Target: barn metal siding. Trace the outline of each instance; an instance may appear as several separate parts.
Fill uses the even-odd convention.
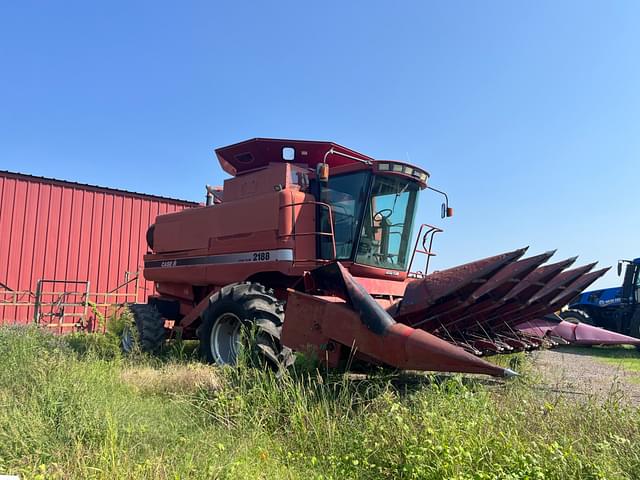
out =
[[[95,305],[136,300],[145,301],[148,294],[153,293],[153,285],[142,278],[142,258],[147,249],[145,237],[147,229],[157,215],[196,206],[191,202],[8,172],[0,172],[0,283],[4,284],[0,298],[0,323],[29,323],[34,319],[34,301],[39,280],[60,280],[89,282],[89,303]],[[50,300],[56,300],[54,293],[75,291],[72,284],[43,284],[43,290],[51,292]],[[94,307],[89,309],[88,328],[96,329],[95,310],[108,314],[108,308]],[[139,272],[138,282],[134,280],[123,286],[126,278],[135,279],[135,272]],[[78,306],[67,306],[65,312],[78,312]],[[69,293],[66,301],[77,302],[82,295],[71,298]],[[82,284],[76,289],[83,290],[86,285]]]

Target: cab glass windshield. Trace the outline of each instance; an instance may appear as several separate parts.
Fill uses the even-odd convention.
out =
[[[362,212],[367,200],[367,195],[370,183],[370,172],[362,171],[343,175],[331,177],[327,185],[322,187],[321,194],[321,201],[331,206],[335,239],[336,259],[349,260],[353,258],[353,254],[357,240]],[[331,237],[325,235],[320,237],[320,257],[326,259],[333,259],[333,254]],[[323,208],[320,214],[321,225],[319,231],[330,232],[329,218],[327,210]]]
[[[357,247],[356,263],[394,270],[406,270],[408,261],[416,201],[419,187],[416,183],[400,177],[377,175],[374,179],[370,198],[367,202]]]

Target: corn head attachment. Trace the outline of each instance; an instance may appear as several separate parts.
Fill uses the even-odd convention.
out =
[[[336,262],[309,272],[307,282],[314,294],[290,291],[286,309],[286,316],[294,321],[287,322],[282,333],[282,342],[296,350],[310,352],[327,361],[330,367],[337,367],[340,359],[344,357],[343,350],[348,349],[355,356],[373,363],[384,364],[402,369],[475,373],[507,377],[515,375],[512,371],[482,360],[447,342],[424,331],[396,322],[351,275],[340,263]]]
[[[554,255],[553,251],[522,259],[527,248],[523,248],[431,274],[409,282],[402,299],[386,309],[396,320],[432,333],[476,355],[487,355],[534,349],[543,346],[553,346],[558,343],[615,342],[611,336],[602,337],[592,330],[581,327],[580,332],[590,331],[590,336],[569,334],[567,328],[558,328],[564,335],[540,335],[540,328],[531,329],[526,326],[558,310],[609,269],[603,269],[589,274],[595,263],[572,269],[566,269],[576,261],[575,257],[554,263],[542,265]],[[617,337],[617,343],[630,343],[625,339]]]
[[[529,335],[538,337],[559,344],[566,344],[590,346],[595,345],[627,345],[640,346],[640,339],[632,337],[583,323],[574,323],[563,320],[557,315],[553,314],[525,322],[517,326],[518,330]]]

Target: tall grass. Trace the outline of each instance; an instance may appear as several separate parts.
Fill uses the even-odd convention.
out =
[[[640,455],[635,447],[640,442],[639,412],[615,401],[574,403],[538,387],[533,376],[495,387],[457,376],[447,379],[378,375],[367,379],[300,373],[277,379],[270,373],[248,368],[214,368],[195,362],[182,353],[160,360],[141,357],[122,358],[108,340],[79,335],[67,338],[54,337],[32,328],[0,328],[0,473],[18,473],[27,478],[148,478],[159,479],[202,478],[407,478],[507,479],[566,478],[640,478]]]

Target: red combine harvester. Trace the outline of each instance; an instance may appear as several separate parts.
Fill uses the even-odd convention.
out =
[[[436,190],[428,186],[429,173],[405,162],[377,160],[331,142],[255,139],[215,150],[220,164],[234,178],[226,179],[222,190],[208,187],[207,206],[159,216],[146,235],[151,252],[144,257],[144,277],[154,282],[158,294],[149,298],[148,304],[131,306],[143,350],[158,350],[168,333],[199,339],[206,360],[220,364],[235,364],[243,341],[247,341],[250,351],[278,370],[292,364],[294,351],[310,352],[334,368],[351,355],[371,363],[406,369],[478,373],[507,377],[514,373],[477,357],[483,355],[537,348],[549,340],[515,329],[560,308],[607,271],[588,272],[594,264],[566,271],[575,258],[543,266],[553,252],[522,259],[526,247],[431,274],[412,270],[418,254],[426,255],[427,266],[434,235],[442,230],[426,224],[419,226],[416,241],[412,241],[418,194],[423,189]],[[441,216],[453,215],[446,200]],[[133,336],[126,336],[125,346],[130,347]]]

